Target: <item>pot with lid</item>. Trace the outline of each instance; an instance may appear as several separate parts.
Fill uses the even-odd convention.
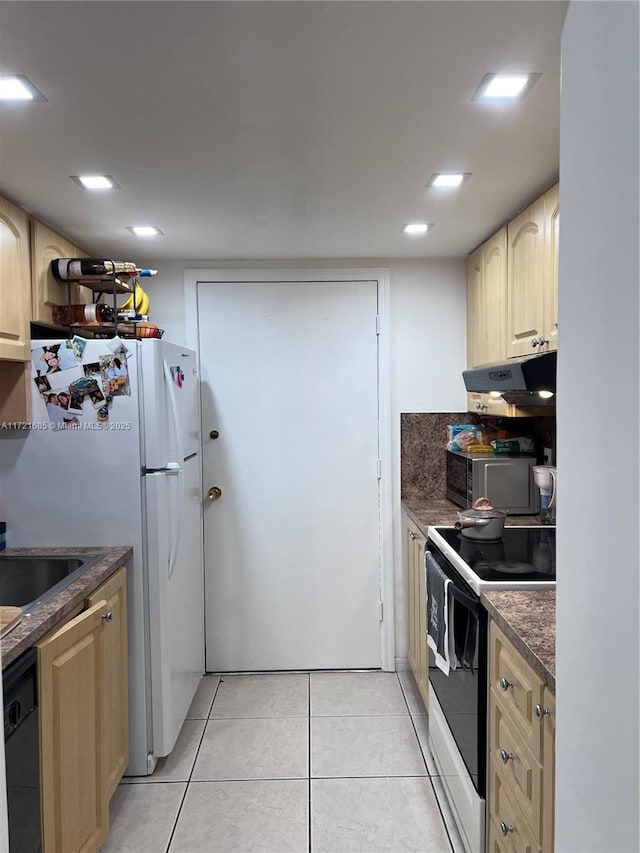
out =
[[[473,505],[471,509],[463,510],[458,512],[458,520],[455,524],[456,528],[460,530],[462,536],[469,539],[478,540],[499,540],[502,536],[507,512],[495,509],[487,498],[479,498]]]

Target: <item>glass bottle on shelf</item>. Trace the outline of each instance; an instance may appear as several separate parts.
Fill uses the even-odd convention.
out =
[[[93,304],[65,305],[54,306],[52,310],[53,321],[55,325],[66,326],[77,324],[97,325],[114,322],[114,312],[113,308],[106,304],[102,303],[91,303]]]
[[[83,258],[58,258],[51,261],[51,270],[55,279],[62,281],[68,281],[98,278],[114,275],[147,277],[156,275],[158,270],[148,269],[139,269],[134,262],[118,262],[107,259]]]

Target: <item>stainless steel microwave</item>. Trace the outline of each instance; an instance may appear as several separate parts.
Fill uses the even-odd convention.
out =
[[[480,497],[487,497],[495,507],[511,514],[532,515],[538,513],[538,495],[533,476],[533,467],[536,463],[536,457],[502,455],[496,456],[479,453],[447,450],[446,455],[446,494],[450,500],[461,507],[468,508]]]

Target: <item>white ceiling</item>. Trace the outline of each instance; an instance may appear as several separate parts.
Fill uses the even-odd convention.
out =
[[[108,2],[4,2],[0,2],[0,73],[25,73],[47,98],[46,103],[0,105],[0,194],[8,196],[97,254],[120,258],[203,259],[373,258],[462,256],[554,181],[558,174],[561,2]],[[522,102],[508,108],[489,107],[470,101],[483,75],[494,71],[535,71],[543,75]],[[68,176],[95,172],[113,175],[122,189],[104,194],[87,193]],[[471,171],[469,182],[455,192],[424,188],[433,171]],[[143,243],[124,229],[133,224],[156,224],[165,235]],[[409,238],[399,229],[414,219],[436,223],[426,238]]]

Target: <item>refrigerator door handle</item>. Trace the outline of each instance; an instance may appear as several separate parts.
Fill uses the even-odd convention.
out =
[[[184,460],[184,445],[181,426],[179,419],[174,387],[172,376],[166,361],[163,360],[163,366],[166,388],[176,441],[178,460]]]
[[[174,463],[170,463],[167,467],[167,473],[177,475],[178,481],[178,496],[174,506],[170,506],[170,517],[171,521],[170,540],[170,549],[168,567],[168,578],[172,578],[175,567],[176,560],[181,529],[181,509],[184,503],[184,473],[182,467]]]

